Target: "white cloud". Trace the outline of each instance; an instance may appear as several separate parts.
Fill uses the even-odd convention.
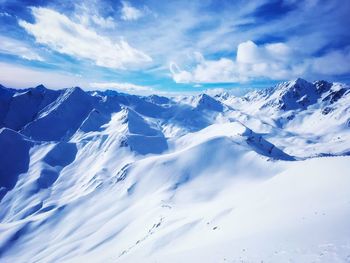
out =
[[[22,58],[28,60],[44,61],[44,59],[36,52],[33,49],[22,42],[14,39],[2,36],[0,36],[0,44],[1,42],[0,49],[0,53],[2,53],[14,55]]]
[[[260,46],[255,45],[251,40],[240,44],[237,51],[237,60],[240,70],[239,74],[248,78],[257,78],[261,77],[273,79],[288,79],[306,75],[318,77],[325,76],[338,75],[350,73],[350,47],[343,50],[337,50],[331,51],[319,57],[314,57],[311,55],[300,54],[300,52],[294,50],[284,43],[280,43],[268,44]]]
[[[200,53],[195,53],[194,57],[197,62],[195,66],[190,70],[182,70],[178,65],[173,62],[170,65],[171,76],[176,83],[207,83],[244,82],[255,79],[262,79],[285,80],[297,77],[308,76],[320,77],[345,74],[350,72],[350,47],[343,50],[338,50],[332,51],[320,57],[304,56],[294,50],[284,43],[279,43],[267,44],[259,46],[251,41],[243,42],[238,45],[236,59],[221,58],[217,60],[206,60]]]
[[[283,43],[277,43],[267,44],[260,46],[256,45],[253,41],[249,41],[238,44],[237,53],[237,57],[236,59],[238,63],[254,64],[262,62],[271,62],[286,61],[292,59],[292,50],[287,44]]]
[[[218,60],[208,60],[202,59],[195,67],[192,71],[181,70],[178,65],[173,62],[170,65],[170,69],[173,80],[177,83],[227,83],[234,82],[238,81],[237,71],[235,62],[226,58],[222,58]]]
[[[90,88],[95,89],[102,89],[104,90],[108,89],[112,89],[117,90],[123,92],[127,92],[138,93],[149,92],[153,90],[152,88],[148,86],[144,86],[138,85],[132,83],[128,83],[124,82],[125,83],[111,82],[94,82],[96,83],[91,83],[89,84]]]
[[[237,62],[242,63],[248,64],[249,63],[254,63],[263,59],[258,47],[255,43],[251,41],[247,41],[247,42],[240,43],[238,46],[237,53]]]
[[[231,60],[226,58],[222,58],[218,60],[204,60],[199,64],[197,66],[194,71],[194,76],[195,82],[203,83],[214,82],[231,82],[237,79],[235,72],[236,64]]]
[[[184,70],[181,70],[178,65],[174,62],[171,62],[169,66],[170,71],[172,75],[173,80],[177,83],[188,83],[195,82],[192,73]]]
[[[143,12],[141,10],[134,7],[129,3],[130,2],[125,1],[120,2],[122,3],[121,15],[121,19],[128,21],[135,20],[137,20],[143,16]]]
[[[175,63],[171,63],[170,70],[173,80],[178,83],[220,83],[245,82],[257,78],[284,79],[292,78],[296,76],[300,73],[300,68],[293,64],[292,51],[286,44],[282,43],[267,44],[260,46],[251,41],[249,41],[238,44],[236,59],[234,60],[227,58],[220,58],[217,60],[205,60],[201,55],[195,54],[196,59],[198,63],[195,66],[191,71],[181,70]],[[296,67],[291,67],[290,65],[294,65]]]
[[[254,42],[250,41],[242,43],[238,45],[237,52],[237,57],[236,59],[240,78],[246,80],[254,78],[262,78],[279,79],[277,80],[292,78],[296,77],[296,73],[290,65],[294,64],[292,53],[293,53],[290,47],[283,43],[266,44],[261,46],[257,46]]]
[[[62,88],[66,88],[75,86],[86,87],[88,83],[83,78],[78,76],[65,73],[45,71],[45,70],[34,69],[22,66],[15,65],[7,63],[0,63],[0,83],[5,86],[12,88],[24,88],[33,87],[42,84],[49,88],[57,89]]]
[[[152,61],[151,57],[143,52],[132,47],[124,40],[114,42],[110,39],[104,36],[100,35],[81,24],[72,21],[68,17],[53,10],[45,8],[32,8],[32,12],[35,18],[35,23],[33,24],[20,20],[19,23],[27,32],[33,35],[38,43],[43,44],[58,52],[79,58],[93,60],[96,65],[116,69],[124,69],[128,68],[141,67]]]

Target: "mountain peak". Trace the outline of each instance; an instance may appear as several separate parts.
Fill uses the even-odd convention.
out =
[[[277,85],[281,87],[285,90],[289,90],[291,89],[298,90],[305,89],[309,89],[313,87],[313,84],[301,78],[298,78],[291,81]]]
[[[74,100],[90,100],[91,98],[91,96],[79,87],[71,87],[73,88],[69,88],[65,89],[60,98],[60,101],[67,100],[67,99]]]
[[[36,85],[35,89],[40,91],[44,91],[48,89],[42,84],[41,84],[37,86]]]
[[[76,87],[67,88],[66,90],[70,93],[85,93],[85,91],[79,87],[76,86]]]
[[[198,109],[205,110],[210,110],[217,111],[219,112],[223,110],[223,106],[222,103],[210,96],[204,93],[198,96],[196,104]]]
[[[291,82],[294,82],[296,84],[304,84],[306,83],[311,84],[309,82],[302,78],[296,78],[296,79]]]
[[[152,128],[146,120],[139,114],[130,108],[124,107],[123,108],[120,112],[120,119],[122,122],[122,124],[126,125],[128,129],[128,132],[132,134],[136,134],[143,135],[154,136],[158,134],[158,131]]]
[[[288,82],[284,82],[279,84],[274,88],[262,93],[267,97],[265,98],[266,102],[262,107],[267,107],[273,105],[282,110],[293,110],[307,107],[310,105],[315,103],[319,98],[320,94],[315,85],[301,78],[296,79]]]
[[[4,86],[0,84],[0,89],[1,93],[0,96],[5,95],[5,96],[7,95],[11,95],[15,93],[17,91],[12,89],[11,89]]]

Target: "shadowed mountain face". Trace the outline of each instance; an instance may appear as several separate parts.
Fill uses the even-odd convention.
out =
[[[252,262],[282,262],[299,257],[305,248],[316,262],[316,255],[327,254],[321,244],[333,244],[337,249],[338,258],[344,259],[350,234],[349,216],[350,212],[348,204],[350,136],[350,88],[345,84],[322,81],[310,83],[300,78],[269,89],[254,91],[242,97],[235,97],[228,92],[211,96],[207,95],[162,97],[157,95],[139,96],[110,91],[86,92],[79,88],[54,91],[41,86],[18,91],[0,86],[0,258],[8,262],[41,262],[84,261],[141,262],[145,257],[162,262],[200,261],[202,253],[208,262],[216,262],[227,258],[238,261],[242,253],[251,250],[258,258],[247,258]],[[325,217],[329,212],[339,224],[339,231],[328,230],[333,220]],[[338,203],[329,199],[336,194]],[[272,237],[267,241],[272,249],[266,243],[266,236]],[[287,243],[285,236],[293,237]],[[310,230],[314,235],[305,236]]]
[[[60,91],[47,90],[44,86],[38,86],[38,87],[27,90],[13,94],[7,101],[3,102],[7,104],[6,115],[4,115],[2,121],[4,126],[15,130],[19,130],[23,128],[27,123],[32,122],[36,118],[38,113],[49,104],[56,100],[60,93]]]
[[[6,192],[12,189],[16,185],[18,178],[19,174],[27,172],[29,165],[29,150],[33,143],[27,140],[23,136],[16,132],[12,130],[3,127],[0,131],[0,150],[1,154],[0,163],[0,200]]]

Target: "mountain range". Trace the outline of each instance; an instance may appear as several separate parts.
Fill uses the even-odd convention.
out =
[[[233,95],[228,91],[211,95],[139,96],[112,91],[85,91],[78,87],[60,90],[50,90],[42,85],[32,88],[17,90],[0,86],[0,262],[290,262],[350,262],[350,86],[346,84],[296,79],[265,89],[256,90],[239,97]]]

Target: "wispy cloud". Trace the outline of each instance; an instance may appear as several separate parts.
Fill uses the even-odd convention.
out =
[[[94,82],[96,83],[91,83],[89,84],[90,88],[95,89],[100,89],[104,90],[111,89],[123,92],[138,93],[149,92],[153,91],[153,88],[147,86],[137,85],[132,83],[128,83],[124,82],[125,83],[109,82]]]
[[[0,12],[0,17],[11,17],[11,15],[9,13],[5,12]]]
[[[96,26],[101,28],[103,29],[107,29],[109,30],[114,29],[117,27],[117,23],[114,18],[110,15],[106,16],[104,16],[100,13],[100,9],[103,9],[104,6],[99,2],[91,1],[87,4],[88,3],[76,3],[75,6],[74,15],[77,21],[78,21],[83,25],[86,27],[92,27]]]
[[[138,9],[137,8],[132,6],[129,2],[125,1],[122,1],[121,15],[121,19],[128,21],[133,20],[137,20],[143,16],[144,15],[142,10]]]
[[[350,46],[343,50],[335,50],[328,53],[323,56],[311,59],[310,63],[313,71],[320,74],[325,75],[331,76],[334,75],[349,74],[350,72]]]
[[[112,17],[108,17],[106,18],[96,15],[92,15],[91,18],[92,21],[97,25],[103,28],[112,29],[116,27],[116,24],[113,18]]]
[[[113,41],[107,37],[98,34],[94,31],[81,24],[72,21],[68,17],[53,10],[45,8],[32,8],[32,12],[35,18],[35,24],[29,23],[21,19],[19,23],[29,34],[33,35],[38,43],[43,44],[58,52],[78,58],[93,60],[96,65],[110,68],[121,69],[139,67],[143,67],[148,63],[152,61],[151,57],[143,52],[132,47],[129,43],[122,39],[118,41]]]
[[[24,42],[20,41],[10,38],[2,36],[0,36],[0,44],[1,42],[0,49],[0,53],[8,54],[20,57],[24,59],[29,60],[44,61],[44,59],[39,54],[26,44]]]

